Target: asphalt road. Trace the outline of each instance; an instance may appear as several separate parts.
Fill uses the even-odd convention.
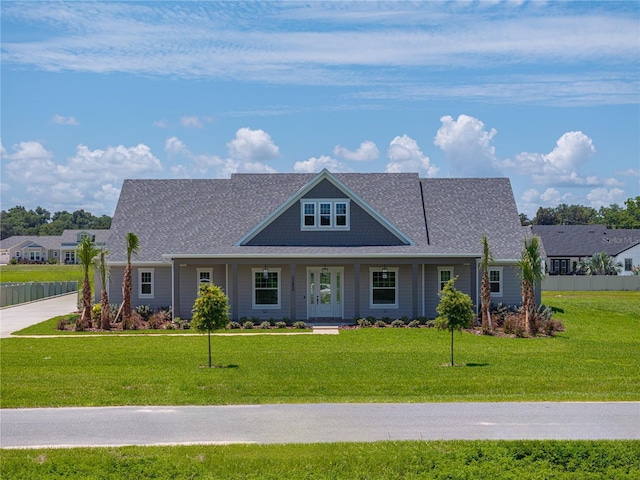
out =
[[[388,440],[489,439],[640,439],[640,402],[574,403],[521,402],[516,403],[351,404],[312,404],[237,406],[137,407],[6,409],[0,411],[0,447],[7,448],[190,444],[357,442]]]

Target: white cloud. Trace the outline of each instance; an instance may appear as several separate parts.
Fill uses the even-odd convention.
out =
[[[181,140],[174,136],[167,139],[165,143],[165,151],[170,154],[189,155],[190,153],[189,149],[186,146]]]
[[[346,165],[331,157],[323,155],[319,157],[312,157],[305,161],[299,161],[294,164],[293,168],[296,173],[316,173],[321,171],[326,168],[333,173],[348,172],[353,171]]]
[[[66,117],[56,114],[52,119],[52,123],[60,125],[67,125],[76,126],[80,124],[74,116]]]
[[[14,153],[9,154],[3,147],[2,159],[9,161],[4,163],[4,168],[9,177],[14,181],[23,183],[36,182],[42,182],[49,183],[53,181],[52,174],[56,167],[55,163],[52,160],[53,156],[51,152],[47,151],[40,142],[32,141],[25,141],[13,146]]]
[[[248,162],[265,161],[272,160],[280,156],[279,147],[274,144],[269,134],[260,129],[256,130],[252,130],[249,128],[240,128],[236,133],[235,138],[227,143],[228,152],[230,157],[235,160]]]
[[[181,125],[186,128],[194,128],[200,129],[204,128],[200,120],[197,116],[184,116],[180,118]]]
[[[534,183],[555,186],[561,185],[568,186],[599,186],[604,185],[612,187],[622,185],[616,178],[600,178],[595,175],[580,175],[579,168],[595,154],[595,148],[592,139],[580,131],[572,131],[564,134],[557,140],[555,148],[548,154],[524,152],[517,155],[514,160],[506,160],[501,164],[506,168],[511,169],[520,174],[530,175]]]
[[[386,172],[390,173],[409,172],[417,172],[428,177],[435,177],[439,169],[435,165],[431,165],[429,157],[423,154],[416,141],[405,134],[401,137],[397,136],[391,141],[387,153],[390,160],[386,167]]]
[[[495,166],[496,161],[495,148],[491,143],[497,133],[496,129],[486,130],[483,122],[476,118],[461,113],[456,121],[449,115],[441,117],[442,126],[438,130],[434,139],[434,144],[442,149],[446,157],[452,164],[451,174],[455,176],[496,176],[500,175]]]
[[[608,206],[614,203],[620,204],[626,200],[624,191],[618,188],[609,189],[605,188],[597,188],[592,190],[587,194],[587,198],[590,202],[590,206],[597,209],[603,206]]]
[[[153,122],[153,125],[159,128],[167,128],[169,127],[169,123],[165,120],[157,120]]]
[[[349,161],[364,162],[378,160],[380,153],[374,142],[370,141],[365,141],[360,144],[357,150],[353,151],[337,144],[334,148],[333,153],[337,156]]]

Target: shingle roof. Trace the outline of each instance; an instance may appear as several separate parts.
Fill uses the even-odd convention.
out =
[[[317,174],[233,174],[230,179],[191,180],[125,180],[112,222],[108,247],[112,262],[124,262],[126,253],[125,240],[127,232],[134,232],[140,239],[140,253],[136,260],[144,262],[162,261],[162,254],[187,255],[354,255],[449,255],[480,254],[480,235],[487,233],[495,259],[515,259],[519,254],[523,237],[516,206],[508,179],[420,179],[417,174],[333,174],[341,182],[410,239],[414,245],[355,247],[275,247],[235,246],[236,242],[317,176]],[[428,238],[423,207],[427,213]],[[425,194],[423,206],[421,189]]]
[[[640,243],[640,230],[618,229],[608,229],[603,225],[534,225],[532,229],[533,233],[540,236],[543,240],[548,257],[575,257],[590,256],[596,253],[604,252],[610,255],[614,256],[635,245]]]
[[[0,243],[0,248],[5,249],[9,249],[17,246],[24,242],[29,242],[35,245],[37,245],[47,250],[55,250],[60,249],[60,236],[14,236],[3,239]]]

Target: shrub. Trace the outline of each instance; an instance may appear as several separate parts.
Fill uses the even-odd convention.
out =
[[[405,325],[403,321],[399,319],[397,319],[390,323],[393,328],[401,328]]]
[[[250,321],[247,321],[242,324],[242,328],[248,330],[253,329],[255,325],[254,322]]]
[[[293,324],[293,328],[298,329],[306,329],[307,327],[305,322],[303,321],[298,321]]]
[[[420,321],[418,320],[413,320],[409,322],[408,325],[409,328],[419,328],[420,326]]]
[[[272,326],[270,321],[263,321],[259,326],[260,329],[270,329],[271,327]]]
[[[288,317],[283,317],[282,320],[282,322],[279,322],[275,324],[278,325],[278,323],[284,323],[285,325],[286,326],[281,328],[285,328],[287,326],[292,325],[291,319]],[[282,327],[277,327],[280,328]]]
[[[64,318],[62,318],[58,320],[57,325],[57,329],[62,331],[66,330],[67,324],[68,326],[68,321]]]
[[[381,320],[379,320],[375,322],[375,326],[379,328],[385,328],[387,327],[387,323]]]
[[[134,308],[136,309],[134,310],[140,317],[143,321],[147,321],[150,316],[151,316],[152,312],[150,306],[146,305],[140,305]]]
[[[230,321],[227,326],[228,329],[232,330],[241,329],[241,324],[238,322],[234,321]]]
[[[391,324],[392,321],[390,317],[386,316],[387,317],[382,317],[381,320],[388,324]]]
[[[101,304],[100,303],[93,305],[93,306],[91,310],[91,319],[94,320],[100,320],[101,316]]]
[[[279,321],[275,323],[275,327],[278,329],[286,329],[287,327],[287,322],[283,320],[284,321]]]
[[[549,318],[549,319],[542,321],[540,326],[545,335],[550,336],[554,336],[556,332],[560,331],[564,331],[565,329],[564,325],[560,321]]]
[[[510,312],[503,317],[502,326],[504,334],[515,334],[518,326],[520,322],[519,315],[513,312]]]
[[[357,324],[362,328],[372,327],[372,322],[370,321],[366,318],[361,318],[357,320]]]
[[[418,320],[422,325],[426,325],[429,320],[428,319],[426,316],[420,316],[415,320]]]
[[[171,321],[171,315],[168,311],[164,310],[160,310],[151,316],[148,321],[148,325],[150,329],[161,329],[166,323]]]
[[[140,314],[136,311],[133,311],[129,317],[124,319],[123,326],[123,330],[137,330],[141,328],[143,320]]]
[[[409,317],[407,316],[402,316],[401,319],[406,326],[410,321]]]

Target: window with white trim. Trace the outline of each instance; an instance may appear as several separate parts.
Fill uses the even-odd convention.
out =
[[[631,272],[633,267],[633,259],[631,258],[625,258],[624,261],[624,271],[629,272]]]
[[[281,288],[281,269],[252,269],[253,296],[252,301],[253,308],[257,309],[280,308]]]
[[[453,278],[453,267],[438,267],[438,292],[441,292],[448,281]]]
[[[29,252],[30,256],[30,261],[40,261],[41,257],[40,255],[40,251],[31,251]]]
[[[205,283],[206,284],[213,284],[213,268],[197,268],[197,285],[198,291],[201,284]]]
[[[334,199],[312,200],[306,199],[301,201],[301,230],[323,229],[348,230],[350,226],[349,217],[350,204],[349,199]]]
[[[153,283],[154,269],[152,268],[145,269],[138,269],[138,294],[139,298],[153,298],[154,294],[154,281]]]
[[[370,308],[398,308],[398,268],[374,267],[370,269]]]
[[[503,274],[502,267],[489,267],[489,280],[491,292],[491,296],[496,297],[501,297],[503,293],[502,284],[503,286]]]

